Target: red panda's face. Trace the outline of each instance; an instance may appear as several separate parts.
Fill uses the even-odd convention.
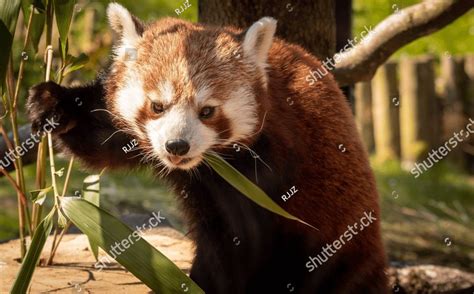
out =
[[[116,57],[112,70],[111,78],[119,79],[121,83],[115,83],[112,106],[125,128],[140,140],[140,147],[146,151],[149,158],[156,160],[166,168],[171,169],[177,168],[186,170],[194,168],[202,161],[204,153],[239,142],[255,135],[259,127],[260,121],[258,95],[266,86],[265,62],[275,28],[275,22],[270,19],[263,20],[251,27],[243,39],[237,33],[227,30],[211,29],[177,20],[167,20],[150,25],[140,35],[139,30],[127,27],[128,12],[116,4],[112,4],[109,8],[109,18],[113,27],[119,17],[122,41],[116,49]],[[131,18],[128,25],[137,25]],[[132,51],[133,58],[129,58]]]

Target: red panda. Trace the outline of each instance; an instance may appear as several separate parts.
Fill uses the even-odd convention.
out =
[[[152,166],[157,175],[169,183],[178,196],[184,191],[189,197],[177,197],[197,248],[190,276],[208,293],[386,293],[388,288],[384,270],[386,263],[380,232],[380,213],[375,182],[367,157],[356,130],[350,108],[330,73],[310,86],[305,80],[308,71],[322,66],[318,60],[299,46],[287,43],[275,37],[276,21],[268,17],[263,18],[244,31],[229,27],[224,28],[191,23],[169,17],[146,25],[120,5],[111,3],[107,11],[110,24],[119,37],[110,68],[91,84],[73,88],[62,87],[52,82],[39,84],[30,90],[28,106],[33,129],[39,129],[48,118],[54,117],[62,125],[54,130],[56,142],[67,152],[78,157],[88,166],[94,168]],[[242,195],[207,166],[203,159],[204,152],[217,152],[242,173],[257,184],[288,212],[315,226],[316,230],[266,211]],[[133,140],[135,148],[127,153],[122,149]]]

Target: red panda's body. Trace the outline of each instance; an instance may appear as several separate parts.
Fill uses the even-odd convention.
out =
[[[305,79],[309,71],[321,66],[318,60],[298,46],[271,39],[267,50],[259,51],[259,42],[266,37],[266,32],[258,32],[260,26],[249,28],[257,31],[255,39],[233,29],[209,28],[176,20],[165,20],[145,28],[136,29],[140,38],[135,69],[143,77],[143,93],[152,93],[159,82],[160,97],[170,95],[169,106],[152,104],[151,108],[161,116],[153,117],[145,100],[134,113],[116,101],[124,98],[122,84],[129,83],[125,74],[127,62],[116,60],[109,73],[93,86],[71,89],[62,88],[53,84],[42,84],[33,90],[30,97],[30,116],[35,126],[54,113],[62,116],[66,127],[58,132],[58,141],[93,167],[139,165],[135,158],[115,151],[136,136],[141,147],[151,150],[157,146],[157,138],[148,140],[150,129],[149,121],[158,120],[165,129],[168,109],[191,103],[194,96],[209,94],[209,88],[213,89],[212,99],[220,101],[199,118],[205,136],[215,135],[213,150],[225,154],[228,162],[259,185],[263,190],[286,210],[318,228],[316,230],[266,211],[239,193],[202,162],[193,167],[198,176],[190,176],[187,170],[172,167],[164,177],[161,163],[155,171],[173,186],[177,195],[185,193],[189,197],[178,197],[196,246],[196,256],[190,276],[208,293],[387,293],[386,277],[384,273],[385,259],[380,233],[380,215],[374,178],[354,124],[351,112],[343,95],[330,74],[310,86]],[[98,145],[109,132],[125,127],[129,133],[114,138],[113,145]],[[177,149],[172,149],[174,155],[163,160],[168,166],[193,163],[194,158],[176,158]],[[227,106],[237,92],[252,99],[242,107]],[[181,50],[188,70],[186,78],[179,64],[183,60],[172,56],[173,50]],[[78,113],[72,114],[74,97],[84,97],[84,106]],[[252,46],[257,46],[254,57],[258,65],[253,69],[249,61],[237,60],[251,56]],[[233,125],[239,118],[227,110],[241,111],[240,116],[250,116],[239,125]],[[103,107],[112,113],[113,118],[89,111]],[[151,54],[159,44],[164,57],[156,59]],[[238,138],[237,144],[229,144],[236,134],[246,131],[246,135]],[[133,154],[146,163],[151,160],[139,151]],[[243,52],[233,52],[232,45],[243,43]],[[260,25],[271,29],[272,22],[267,20]],[[95,131],[95,136],[81,137],[86,133]],[[124,119],[129,114],[135,125]],[[263,51],[269,58],[259,59]],[[193,153],[193,143],[186,148]],[[182,106],[182,112],[191,110]],[[243,128],[252,122],[252,128]]]

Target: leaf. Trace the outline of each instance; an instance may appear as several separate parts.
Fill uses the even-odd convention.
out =
[[[49,187],[37,190],[34,190],[30,191],[30,200],[39,205],[42,205],[44,202],[46,198],[47,194],[53,187],[51,186]]]
[[[30,29],[30,43],[35,53],[38,51],[38,45],[44,30],[45,22],[46,18],[45,11],[45,4],[40,0],[27,0],[22,2],[22,10],[24,15],[24,19],[25,27],[27,27],[31,10],[34,13]]]
[[[100,207],[100,175],[96,174],[97,175],[90,175],[85,178],[83,182],[82,195],[84,199],[98,207]]]
[[[83,184],[82,194],[84,199],[98,207],[100,207],[100,175],[89,175],[84,179]],[[98,260],[99,246],[95,243],[88,237],[90,249],[96,260]]]
[[[55,171],[54,174],[58,176],[58,177],[62,177],[64,174],[64,168],[62,168],[60,169]]]
[[[11,51],[15,30],[20,8],[20,0],[0,0],[0,67],[0,94],[4,94],[4,82]]]
[[[8,104],[7,100],[6,93],[0,93],[2,97],[2,108],[0,108],[3,113],[1,114],[0,115],[0,120],[4,118],[8,115]],[[0,80],[0,84],[2,83]]]
[[[60,228],[65,228],[67,225],[67,218],[60,209],[58,212],[58,224]]]
[[[261,189],[242,174],[236,169],[219,156],[216,154],[205,153],[204,158],[216,172],[230,184],[240,192],[260,206],[279,215],[289,219],[295,220],[317,230],[318,229],[284,210],[275,202]]]
[[[89,62],[89,58],[86,54],[82,53],[77,57],[76,57],[69,55],[68,58],[70,61],[70,63],[64,72],[64,76],[79,69],[83,67]]]
[[[19,12],[20,4],[21,0],[2,0],[0,3],[0,19],[9,33],[10,33],[13,37],[16,26],[16,24]]]
[[[200,287],[196,284],[186,275],[170,260],[146,241],[139,235],[109,213],[101,208],[97,207],[85,200],[75,197],[64,197],[61,201],[62,208],[67,217],[86,235],[110,255],[115,257],[116,261],[122,265],[156,293],[183,293],[187,287],[189,293],[204,293]],[[120,250],[116,244],[122,244],[128,241],[129,247],[127,248],[123,244]],[[119,252],[115,255],[112,250],[112,245]]]
[[[61,45],[61,51],[64,57],[67,51],[66,48],[70,26],[71,24],[74,11],[75,4],[76,0],[54,0],[54,5],[56,21],[59,33]]]
[[[26,293],[28,289],[30,283],[36,266],[37,265],[46,241],[52,229],[52,221],[54,213],[53,211],[44,218],[35,230],[29,249],[22,263],[20,270],[18,274],[11,290],[11,293]]]

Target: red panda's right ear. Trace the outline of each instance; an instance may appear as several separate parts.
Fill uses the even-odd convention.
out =
[[[270,17],[264,17],[252,25],[247,31],[244,38],[243,44],[243,48],[244,56],[248,59],[256,64],[259,69],[263,74],[265,78],[266,76],[266,72],[265,69],[269,51],[272,45],[274,36],[276,29],[277,21]],[[265,79],[266,84],[266,78]]]
[[[255,62],[260,66],[264,66],[267,60],[269,50],[273,42],[274,35],[276,30],[277,21],[270,17],[263,17],[249,28],[245,34],[243,44],[244,54]]]
[[[107,15],[110,26],[114,32],[118,35],[119,39],[115,49],[116,53],[119,58],[122,54],[126,54],[126,50],[134,49],[144,30],[144,26],[140,20],[136,17],[131,14],[128,10],[121,5],[117,3],[110,3],[107,8]]]

